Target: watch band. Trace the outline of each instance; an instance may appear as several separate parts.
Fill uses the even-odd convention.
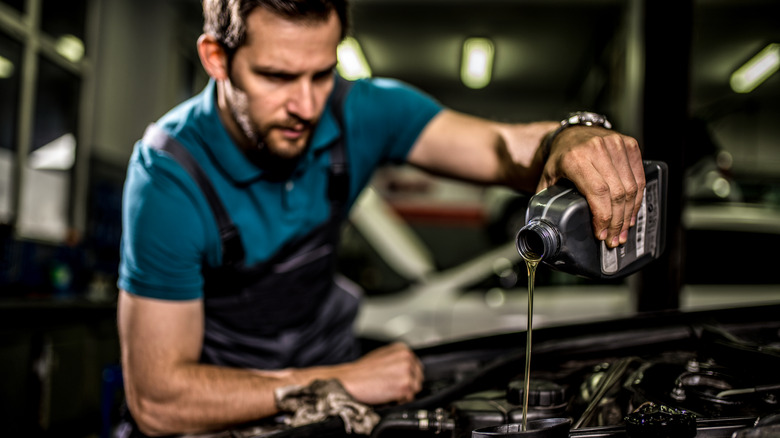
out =
[[[543,160],[546,162],[549,157],[551,145],[555,138],[564,130],[570,127],[579,125],[586,126],[599,126],[608,129],[612,129],[612,125],[605,116],[597,113],[581,111],[579,112],[570,113],[569,117],[561,121],[559,127],[546,136],[542,145]]]

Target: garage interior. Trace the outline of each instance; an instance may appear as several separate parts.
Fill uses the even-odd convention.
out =
[[[780,278],[776,273],[780,229],[780,74],[774,73],[748,93],[732,89],[731,75],[765,48],[780,57],[780,2],[769,0],[352,0],[352,36],[360,43],[374,77],[394,77],[424,90],[452,109],[502,121],[561,120],[571,111],[586,110],[607,114],[616,128],[639,139],[645,157],[669,164],[666,252],[661,258],[621,284],[626,313],[680,311],[695,294],[697,307],[721,307],[780,302]],[[202,88],[206,81],[194,47],[202,25],[198,0],[0,0],[0,354],[5,359],[0,366],[0,418],[11,432],[35,436],[107,436],[121,393],[115,311],[122,182],[132,147],[148,123]],[[429,251],[435,269],[452,269],[511,240],[512,225],[528,196],[504,193],[493,199],[491,188],[465,186],[398,168],[378,173],[375,187],[394,214],[400,216]],[[343,269],[373,294],[387,297],[411,284],[385,272],[380,250],[346,246]],[[459,76],[463,42],[470,37],[488,38],[496,49],[490,82],[479,90],[466,87]],[[542,272],[539,295],[558,286],[600,288],[598,283]],[[70,158],[52,163],[39,158],[45,146],[70,150]],[[512,287],[519,298],[525,285],[522,270]],[[376,261],[382,266],[359,266],[355,260]],[[555,304],[564,317],[577,310]]]

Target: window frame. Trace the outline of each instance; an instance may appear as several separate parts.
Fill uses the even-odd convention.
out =
[[[84,36],[85,56],[75,62],[57,52],[57,37],[43,32],[41,19],[44,0],[26,0],[22,12],[7,4],[0,2],[0,31],[22,45],[22,57],[19,69],[19,98],[16,104],[18,114],[13,152],[10,225],[14,228],[16,236],[22,239],[41,240],[53,243],[64,243],[74,234],[73,230],[83,230],[86,223],[87,181],[92,130],[90,114],[95,83],[92,63],[90,55],[96,27],[100,0],[85,0]],[[19,222],[25,182],[23,175],[28,166],[29,155],[31,151],[33,138],[38,77],[40,62],[42,58],[76,76],[80,82],[76,112],[77,125],[75,134],[77,141],[75,163],[69,171],[66,210],[64,220],[67,226],[67,232],[55,237],[31,235],[25,233]]]

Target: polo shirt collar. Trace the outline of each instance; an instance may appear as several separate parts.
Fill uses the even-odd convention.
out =
[[[200,125],[205,142],[204,146],[221,170],[237,184],[247,184],[263,178],[264,171],[248,160],[239,147],[232,139],[228,133],[220,118],[216,101],[216,83],[212,78],[202,93],[200,107],[204,116]],[[340,130],[331,110],[331,99],[329,98],[326,108],[313,134],[311,144],[300,161],[295,174],[303,173],[314,159],[319,154],[339,137]]]

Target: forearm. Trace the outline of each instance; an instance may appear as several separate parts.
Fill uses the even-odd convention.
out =
[[[437,174],[484,184],[503,184],[522,191],[531,192],[535,189],[544,165],[540,148],[543,138],[557,127],[557,122],[538,122],[522,124],[508,124],[494,122],[450,111],[444,111],[432,120],[423,132],[411,152],[409,158],[410,163]]]
[[[218,429],[230,425],[273,415],[276,411],[273,395],[274,388],[295,382],[286,372],[264,372],[221,367],[199,363],[203,336],[203,305],[201,300],[173,301],[145,298],[120,290],[118,305],[118,323],[126,397],[131,412],[142,431],[151,435],[204,431]]]
[[[126,367],[125,384],[129,408],[142,431],[150,435],[160,435],[176,433],[192,433],[223,429],[229,426],[274,415],[277,411],[274,399],[274,389],[294,383],[289,372],[264,372],[224,367],[195,363],[178,365],[167,370],[159,369],[156,377],[144,379],[135,378],[131,361]]]
[[[307,385],[316,380],[337,379],[356,400],[368,404],[411,401],[421,388],[423,376],[421,364],[412,351],[403,344],[398,343],[377,349],[355,362],[336,365],[274,371],[245,370],[201,364],[180,365],[174,371],[162,372],[166,377],[143,383],[135,384],[132,378],[126,380],[128,404],[141,430],[150,435],[203,432],[224,429],[233,425],[271,416],[277,413],[274,395],[276,389],[291,385]]]

